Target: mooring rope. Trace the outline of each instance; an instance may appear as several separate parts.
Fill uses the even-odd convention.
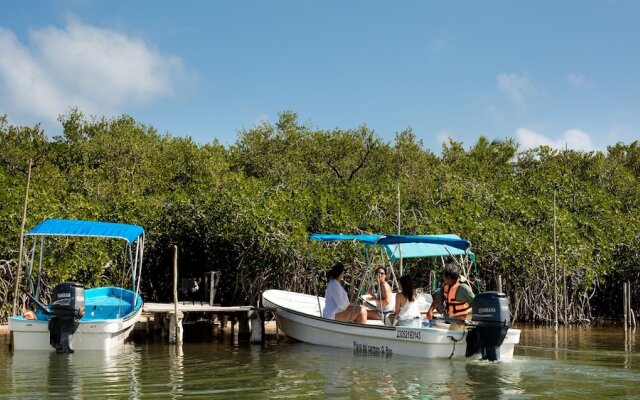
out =
[[[462,340],[466,335],[466,330],[464,330],[463,329],[461,338],[457,339],[456,340],[453,336],[449,336],[447,337],[453,341],[453,349],[451,354],[449,357],[450,360],[453,356],[455,352],[456,343]]]

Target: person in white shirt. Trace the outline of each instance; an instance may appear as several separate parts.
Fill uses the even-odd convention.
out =
[[[350,304],[347,293],[341,285],[344,278],[344,265],[337,262],[327,274],[329,281],[325,293],[325,306],[322,313],[324,318],[340,321],[354,322],[364,324],[367,320],[367,311],[363,306]]]
[[[412,280],[408,275],[400,276],[399,285],[401,292],[396,295],[395,308],[395,312],[393,318],[394,325],[401,326],[407,326],[420,327],[420,310],[416,300],[416,294]]]

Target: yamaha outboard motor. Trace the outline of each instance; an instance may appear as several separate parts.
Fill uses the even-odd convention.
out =
[[[70,282],[59,283],[54,289],[52,301],[49,308],[52,315],[49,322],[50,340],[50,344],[60,353],[73,353],[70,342],[79,325],[79,321],[84,315],[85,310],[84,287],[81,283]]]
[[[507,297],[504,293],[496,292],[484,292],[475,296],[472,305],[472,320],[468,331],[466,355],[468,357],[477,353],[481,353],[483,359],[487,359],[491,361],[496,361],[500,359],[500,348],[510,326],[510,311]]]

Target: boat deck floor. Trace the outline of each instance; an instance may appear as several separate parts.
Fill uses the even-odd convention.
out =
[[[122,298],[106,295],[98,296],[87,298],[87,301],[85,305],[85,315],[82,320],[97,320],[121,318],[131,312],[133,307],[131,303],[125,299],[120,299]]]

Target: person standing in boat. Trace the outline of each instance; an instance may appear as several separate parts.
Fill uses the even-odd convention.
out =
[[[420,327],[420,311],[418,303],[416,301],[416,292],[411,277],[408,275],[402,275],[399,280],[399,288],[402,291],[396,294],[395,303],[395,310],[392,319],[393,325],[401,326]]]
[[[367,301],[377,308],[367,310],[367,315],[368,319],[377,320],[381,320],[383,314],[393,312],[394,310],[395,299],[390,285],[386,282],[386,269],[381,266],[375,269],[376,278],[378,285],[377,290],[370,293],[371,297]]]
[[[354,322],[364,324],[367,320],[367,312],[365,307],[358,305],[350,304],[347,293],[340,283],[344,280],[344,272],[345,266],[341,263],[336,263],[327,274],[329,281],[325,293],[325,306],[322,313],[323,317],[329,319],[334,319],[340,321]]]
[[[441,304],[445,303],[445,316],[456,319],[463,319],[467,320],[471,319],[472,310],[472,306],[474,295],[471,287],[465,278],[458,273],[455,268],[448,266],[443,273],[444,286],[433,293],[433,302],[427,313],[427,319],[433,320],[433,311],[437,309]]]

